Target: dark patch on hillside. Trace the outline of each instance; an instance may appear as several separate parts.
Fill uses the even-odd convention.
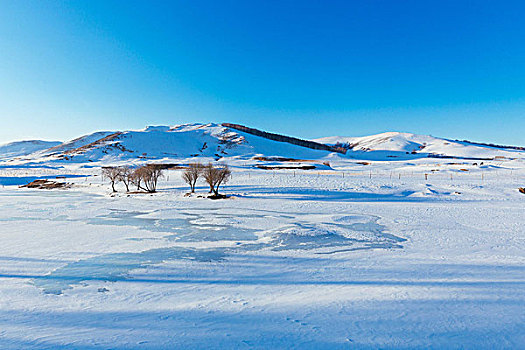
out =
[[[473,145],[482,146],[486,146],[501,149],[510,149],[514,150],[525,151],[525,147],[518,146],[514,146],[500,145],[489,143],[474,142],[466,140],[459,141],[461,140],[457,140],[455,141],[466,143]]]
[[[343,148],[339,147],[332,146],[311,141],[267,132],[262,131],[237,124],[226,123],[222,123],[222,126],[230,128],[275,141],[288,143],[300,146],[317,150],[322,150],[331,152],[335,152],[345,154],[347,150]]]

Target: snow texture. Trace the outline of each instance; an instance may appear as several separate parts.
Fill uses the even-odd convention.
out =
[[[214,125],[191,124],[173,127],[149,127],[141,131],[95,134],[19,159],[11,158],[0,163],[0,349],[226,349],[235,348],[366,349],[387,348],[520,349],[525,343],[525,195],[517,190],[525,185],[525,160],[521,151],[477,146],[399,133],[367,138],[344,156],[275,142]],[[210,201],[205,183],[199,182],[195,196],[184,196],[189,190],[181,178],[181,170],[166,170],[157,194],[127,194],[119,183],[115,195],[99,174],[102,165],[154,162],[186,163],[193,160],[229,163],[234,177],[223,189],[230,199]],[[39,177],[72,183],[68,190],[37,190],[17,187]],[[429,150],[463,158],[437,158],[422,154],[405,154],[425,144]],[[258,165],[320,165],[314,170],[285,169],[261,170]],[[328,143],[351,142],[340,137],[324,140]],[[295,162],[272,157],[295,158]]]

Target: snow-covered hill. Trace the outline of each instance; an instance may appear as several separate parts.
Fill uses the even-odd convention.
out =
[[[196,158],[202,161],[219,160],[231,161],[236,160],[243,162],[263,157],[267,166],[272,160],[281,161],[285,158],[309,160],[318,164],[328,161],[344,162],[351,159],[362,159],[388,161],[435,157],[445,157],[469,159],[525,158],[525,151],[507,148],[501,148],[444,139],[429,136],[392,132],[363,137],[328,137],[310,141],[267,133],[233,124],[197,124],[170,126],[151,126],[142,130],[124,131],[105,131],[92,133],[61,144],[57,142],[29,141],[14,143],[0,147],[0,161],[7,161],[11,164],[43,163],[64,164],[84,164],[89,162],[92,166],[124,162],[129,163],[152,162],[183,162]]]
[[[3,160],[12,158],[25,156],[30,154],[56,146],[61,144],[61,142],[55,141],[27,140],[29,141],[19,141],[6,144],[0,146],[0,160]]]
[[[182,161],[191,158],[199,157],[204,161],[226,158],[251,159],[256,156],[275,157],[290,157],[304,159],[320,159],[330,154],[330,152],[303,147],[285,142],[280,142],[257,136],[217,124],[188,124],[173,126],[150,126],[142,130],[126,131],[108,131],[92,133],[50,148],[34,152],[30,157],[32,162],[100,163],[104,164],[120,162],[167,161]]]
[[[396,132],[388,132],[380,134],[362,137],[346,137],[336,136],[317,139],[314,141],[332,145],[339,145],[348,149],[347,155],[353,155],[357,157],[373,159],[404,157],[440,157],[467,158],[492,159],[496,157],[515,158],[524,158],[525,152],[515,149],[494,147],[459,141],[455,141],[431,136]]]

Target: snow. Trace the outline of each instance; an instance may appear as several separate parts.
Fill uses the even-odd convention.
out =
[[[382,158],[390,156],[402,157],[405,154],[414,152],[421,153],[425,155],[429,154],[463,158],[484,158],[505,157],[512,158],[518,156],[523,158],[523,151],[517,151],[510,149],[503,149],[466,143],[465,142],[449,140],[430,136],[396,132],[388,132],[375,135],[362,137],[343,137],[339,136],[327,137],[314,140],[321,143],[332,144],[340,143],[353,145],[352,151],[357,156],[372,159],[377,157],[372,153],[382,154]],[[373,154],[362,155],[363,151]]]
[[[525,342],[525,249],[524,196],[517,188],[525,186],[525,153],[394,133],[371,138],[363,149],[349,151],[346,155],[313,150],[263,139],[214,124],[189,124],[170,127],[149,127],[143,130],[92,134],[49,151],[35,152],[26,159],[0,161],[0,349],[46,349],[297,348],[306,349],[433,348],[498,349],[521,348]],[[195,195],[187,197],[180,170],[167,170],[156,194],[127,194],[119,183],[117,194],[110,194],[110,186],[100,177],[100,165],[159,162],[215,161],[217,151],[233,171],[233,178],[222,190],[232,198],[214,201],[207,198],[207,186],[200,182]],[[36,178],[56,179],[74,184],[67,190],[37,190],[17,187]],[[424,143],[434,153],[455,150],[466,158],[446,159],[404,153]],[[324,164],[315,170],[261,170],[256,165]],[[251,159],[257,155],[302,159],[295,162]],[[507,157],[481,161],[467,158],[494,158],[495,154],[513,154]],[[349,139],[337,137],[324,142],[333,143]]]
[[[240,132],[215,124],[188,124],[170,127],[166,126],[149,126],[142,130],[118,132],[99,132],[87,135],[42,152],[36,152],[30,155],[29,159],[22,162],[11,162],[10,166],[26,163],[36,164],[59,165],[75,163],[80,164],[93,163],[89,165],[112,165],[131,162],[137,164],[154,161],[159,162],[174,162],[187,161],[197,158],[203,162],[232,157],[248,160],[255,156],[276,156],[285,157],[292,154],[296,157],[310,159],[319,159],[329,154],[325,151],[314,150],[286,143],[277,142]]]
[[[156,195],[109,195],[109,185],[101,182],[100,176],[66,179],[76,184],[70,190],[42,191],[6,186],[0,190],[0,231],[2,235],[0,283],[0,345],[1,349],[201,348],[519,348],[524,342],[525,266],[523,212],[524,195],[516,191],[525,176],[524,168],[487,170],[482,181],[478,172],[454,172],[454,179],[437,172],[424,181],[425,162],[416,159],[415,164],[392,162],[368,169],[341,172],[267,171],[236,167],[230,184],[224,188],[233,198],[219,201],[183,196],[187,190],[178,171],[168,171]],[[389,173],[407,167],[400,179]],[[206,194],[206,187],[201,183],[197,194]]]
[[[62,142],[54,141],[28,140],[30,141],[21,141],[0,145],[0,160],[3,160],[12,158],[25,156],[36,152],[48,149],[52,147],[57,146]]]
[[[392,132],[363,137],[326,137],[315,141],[328,144],[348,144],[352,147],[344,154],[312,149],[283,142],[274,141],[212,123],[206,124],[195,123],[173,126],[149,126],[141,130],[95,132],[48,149],[31,152],[22,159],[0,160],[0,167],[41,166],[59,167],[77,164],[86,167],[126,164],[139,164],[155,162],[176,163],[219,161],[229,162],[241,160],[252,163],[253,157],[266,157],[295,158],[296,162],[277,161],[272,163],[264,162],[259,165],[286,167],[298,167],[312,164],[319,170],[327,169],[322,163],[334,161],[364,160],[385,161],[397,160],[402,161],[433,157],[476,160],[481,161],[495,159],[524,159],[525,151],[485,146],[415,134]]]

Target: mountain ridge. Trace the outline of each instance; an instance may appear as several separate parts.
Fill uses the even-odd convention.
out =
[[[192,123],[172,126],[149,126],[139,130],[117,131],[100,131],[85,135],[63,143],[53,142],[47,144],[42,141],[33,141],[39,146],[29,147],[32,141],[22,141],[23,146],[17,152],[13,152],[16,143],[0,146],[0,160],[21,163],[29,161],[40,162],[98,163],[156,161],[185,161],[198,157],[208,160],[217,160],[230,158],[250,160],[263,157],[321,160],[325,158],[377,160],[395,160],[431,157],[459,158],[470,159],[519,158],[525,157],[525,153],[520,147],[496,147],[492,145],[445,139],[431,136],[397,132],[389,132],[361,137],[334,136],[308,140],[267,132],[237,124],[225,123],[220,124],[212,123]]]

